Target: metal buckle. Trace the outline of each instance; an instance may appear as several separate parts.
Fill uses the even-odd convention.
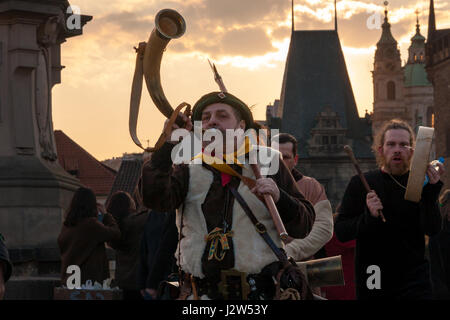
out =
[[[221,270],[221,282],[219,282],[218,287],[219,292],[220,292],[225,300],[247,300],[250,292],[250,286],[247,280],[247,274],[243,272],[240,272],[234,269],[230,269],[226,270]]]
[[[259,223],[255,224],[255,227],[258,233],[262,234],[267,232],[266,228],[262,223],[258,222]]]

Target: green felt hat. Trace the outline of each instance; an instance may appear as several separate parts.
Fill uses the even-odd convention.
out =
[[[254,128],[255,125],[252,114],[249,108],[245,103],[235,96],[227,92],[211,92],[201,97],[195,104],[192,111],[192,121],[201,121],[202,115],[203,110],[208,106],[212,104],[219,103],[223,103],[229,105],[235,109],[240,113],[242,118],[246,124],[246,129]]]

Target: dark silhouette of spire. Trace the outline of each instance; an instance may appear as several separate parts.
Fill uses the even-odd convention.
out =
[[[434,1],[432,0],[430,0],[429,16],[428,27],[428,41],[430,41],[432,37],[432,35],[436,30],[435,14],[434,9]]]
[[[337,30],[337,10],[336,6],[337,8],[336,2],[337,0],[334,1],[335,11],[335,30],[337,33],[338,28]]]
[[[294,25],[294,0],[292,0],[291,3],[291,8],[292,14],[291,12],[292,24],[292,32],[296,31],[293,29],[295,28]]]

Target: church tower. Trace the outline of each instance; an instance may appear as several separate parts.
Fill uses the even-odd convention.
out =
[[[401,63],[400,52],[397,46],[397,42],[392,35],[391,30],[391,26],[388,20],[388,12],[386,7],[384,22],[382,26],[382,34],[380,39],[377,43],[377,48],[375,54],[373,76],[373,90],[374,94],[372,130],[374,135],[383,122],[395,118],[400,118],[410,122],[411,119],[405,108],[403,98],[403,73]]]
[[[408,50],[408,64],[414,64],[418,63],[423,64],[425,63],[425,37],[421,35],[420,31],[420,27],[419,20],[417,15],[416,25],[416,33],[411,39],[411,44]],[[416,11],[416,13],[418,16],[418,11]]]
[[[417,130],[419,126],[434,126],[433,97],[433,88],[427,77],[427,73],[425,69],[425,37],[421,35],[419,21],[417,15],[416,29],[416,33],[411,39],[411,44],[408,50],[408,60],[404,68],[404,95],[405,105],[412,119],[411,123],[410,123],[413,129]],[[418,16],[418,11],[415,12]]]

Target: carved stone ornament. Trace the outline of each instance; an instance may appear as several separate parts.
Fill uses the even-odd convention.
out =
[[[38,35],[37,39],[40,49],[38,60],[38,65],[36,69],[36,85],[35,90],[36,112],[37,121],[39,132],[39,142],[42,150],[41,155],[45,160],[55,161],[57,158],[53,141],[52,115],[51,100],[51,72],[52,68],[51,63],[51,52],[50,47],[57,44],[58,38],[61,32],[64,31],[64,20],[63,16],[54,16],[48,18],[38,29]]]
[[[65,31],[65,22],[64,24],[65,19],[63,14],[60,15],[49,17],[46,21],[39,26],[38,31],[37,38],[38,44],[45,47],[49,47],[57,43],[58,38],[61,32]]]

